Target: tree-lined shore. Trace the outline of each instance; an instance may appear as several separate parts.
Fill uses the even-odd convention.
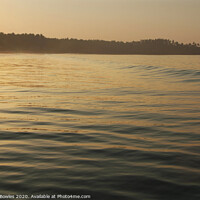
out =
[[[40,34],[16,34],[12,33],[8,34],[0,33],[0,53],[10,52],[17,53],[15,52],[26,53],[75,53],[98,54],[135,54],[158,55],[200,55],[200,45],[196,43],[191,43],[185,44],[176,42],[172,40],[164,39],[150,39],[137,41],[127,42],[114,41],[94,40],[68,39],[70,38],[61,39],[53,38],[48,38]]]

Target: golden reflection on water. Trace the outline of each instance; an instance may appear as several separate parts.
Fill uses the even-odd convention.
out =
[[[200,60],[199,56],[124,56],[88,55],[40,55],[18,54],[5,54],[0,56],[0,83],[2,87],[0,94],[1,107],[4,111],[1,115],[1,119],[6,121],[0,127],[5,130],[16,126],[16,130],[27,128],[24,122],[28,123],[31,129],[32,122],[39,122],[43,121],[47,122],[56,121],[61,125],[68,122],[72,123],[93,124],[115,125],[119,124],[124,125],[153,126],[163,126],[167,130],[172,130],[177,122],[172,120],[167,123],[153,118],[142,116],[142,112],[157,114],[161,113],[170,117],[185,117],[186,113],[188,118],[196,116],[200,113],[189,112],[199,105],[199,97],[188,94],[192,91],[197,93],[200,89],[197,83],[192,83],[182,82],[185,76],[178,76],[169,74],[165,75],[166,66],[170,69],[183,70],[198,70]],[[52,114],[46,111],[32,110],[34,113],[23,113],[11,112],[14,110],[21,110],[30,112],[30,108],[48,108],[87,111],[105,111],[105,115],[85,115],[78,113],[56,112]],[[122,113],[139,113],[135,119],[121,118],[109,118],[109,112],[113,112],[117,116]],[[158,71],[154,70],[148,72],[148,68],[144,73],[144,65],[150,66],[161,67]],[[48,130],[56,126],[53,123],[42,127]],[[185,132],[186,128],[177,127],[176,130]],[[193,132],[198,133],[195,127],[190,126]],[[7,124],[6,120],[19,121]],[[34,125],[32,129],[37,128],[43,125]],[[133,70],[128,68],[133,66]],[[180,95],[182,90],[183,95]]]
[[[163,199],[163,194],[169,194],[169,200],[177,191],[181,193],[174,197],[185,197],[199,196],[199,180],[198,159],[200,155],[199,149],[200,99],[199,93],[200,89],[200,56],[145,56],[77,55],[69,54],[65,55],[25,54],[0,54],[0,182],[1,194],[23,194],[25,190],[31,193],[64,193],[74,191],[80,194],[80,189],[96,197],[108,195],[106,199],[113,199],[122,194],[118,199]]]

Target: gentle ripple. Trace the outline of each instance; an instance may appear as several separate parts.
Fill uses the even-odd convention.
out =
[[[200,101],[200,56],[141,56],[137,55],[125,56],[93,55],[62,55],[0,54],[0,160],[0,194],[90,194],[94,200],[179,200],[200,200]]]

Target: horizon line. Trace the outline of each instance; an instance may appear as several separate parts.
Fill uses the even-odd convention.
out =
[[[126,43],[137,42],[147,40],[160,40],[158,39],[164,40],[168,40],[177,42],[181,44],[181,43],[184,44],[192,44],[194,43],[199,44],[199,42],[194,42],[196,41],[190,42],[181,42],[173,39],[159,38],[146,38],[138,40],[126,41],[118,40],[114,40],[98,39],[84,39],[80,38],[66,37],[53,37],[47,36],[41,33],[34,33],[28,32],[30,33],[25,32],[17,33],[13,32],[9,32],[5,33],[6,32],[0,32],[1,33],[5,34],[6,35],[10,34],[19,35],[27,34],[28,35],[41,35],[46,38],[49,39],[58,39],[62,40],[67,39],[82,40],[87,41],[99,41],[116,42],[121,42]]]

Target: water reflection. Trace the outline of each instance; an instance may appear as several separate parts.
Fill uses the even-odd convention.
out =
[[[198,199],[200,189],[198,163],[200,153],[199,148],[200,100],[198,79],[200,79],[200,56],[116,56],[94,55],[40,55],[18,54],[5,54],[0,56],[0,117],[0,160],[0,184],[2,194],[33,193],[90,194],[96,199]]]

